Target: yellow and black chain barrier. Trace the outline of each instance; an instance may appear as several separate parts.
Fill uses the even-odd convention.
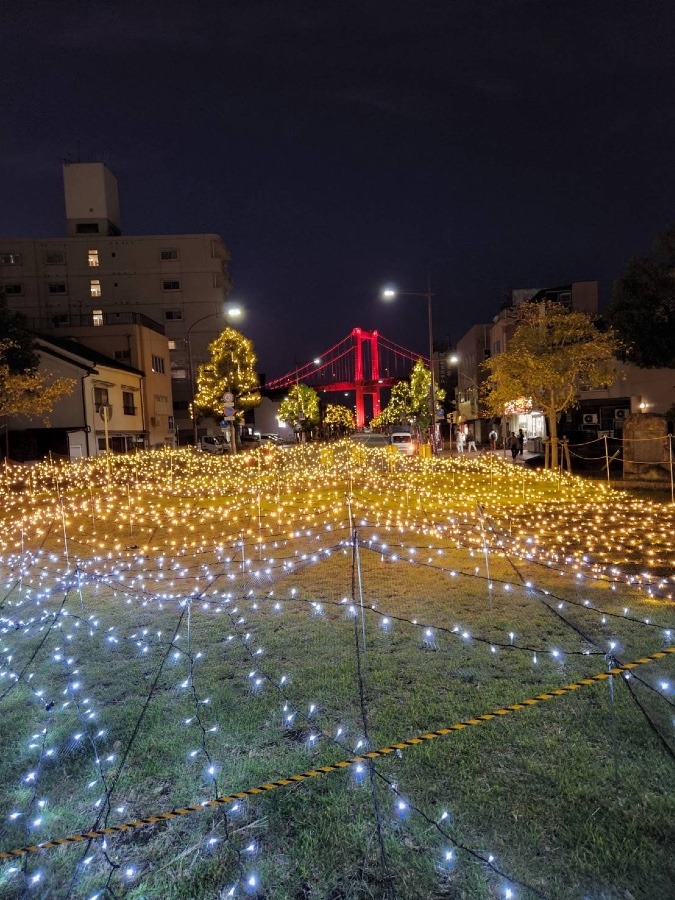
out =
[[[224,796],[127,822],[18,848],[0,853],[0,860],[6,860],[45,850],[97,839],[167,821],[193,813],[263,794],[329,773],[343,770],[353,765],[386,756],[462,730],[468,727],[480,725],[506,715],[573,692],[580,688],[594,684],[675,653],[675,647],[667,647],[662,650],[630,662],[530,698],[418,736],[341,761]]]

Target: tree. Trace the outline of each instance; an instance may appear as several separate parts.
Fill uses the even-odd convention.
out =
[[[292,386],[286,399],[280,404],[278,418],[298,431],[308,432],[318,423],[320,418],[318,394],[314,389],[301,383]]]
[[[54,379],[48,374],[38,372],[40,357],[35,345],[35,338],[29,328],[27,319],[21,314],[9,310],[4,292],[0,291],[0,371],[0,416],[5,417],[5,454],[9,455],[9,416],[46,416],[60,397],[73,390],[75,383],[72,379]]]
[[[419,358],[415,364],[407,381],[399,381],[393,387],[389,403],[378,419],[378,423],[392,425],[414,419],[420,429],[428,434],[431,422],[430,398],[431,384],[431,377],[430,372]],[[442,403],[445,397],[445,391],[437,387],[435,393],[436,403]]]
[[[0,416],[32,416],[45,415],[51,411],[56,401],[65,394],[72,392],[75,385],[75,380],[62,378],[51,380],[49,375],[42,375],[35,367],[22,372],[13,371],[6,361],[6,343],[0,343]]]
[[[10,371],[14,373],[20,373],[37,369],[40,361],[39,355],[36,350],[34,336],[29,327],[27,318],[20,313],[11,311],[8,307],[5,292],[0,288],[0,335],[2,339],[2,364],[8,366]]]
[[[353,431],[355,427],[354,415],[352,411],[343,405],[339,404],[328,404],[325,411],[324,420],[325,424],[331,426],[331,430],[341,433]]]
[[[252,342],[242,334],[228,326],[209,346],[211,360],[199,366],[197,378],[197,394],[194,403],[201,414],[221,419],[223,415],[223,393],[228,392],[234,393],[236,415],[241,421],[244,411],[259,405],[261,398],[258,388],[259,382],[255,367],[257,361]]]
[[[675,367],[675,222],[656,240],[653,255],[646,257],[634,257],[627,265],[623,274],[614,284],[613,297],[606,316],[626,346],[622,357],[644,368],[663,367]]]
[[[578,312],[568,312],[554,303],[526,305],[523,309],[523,317],[506,351],[491,358],[484,364],[489,373],[484,388],[486,405],[492,414],[504,416],[506,405],[520,397],[529,398],[534,406],[542,410],[547,419],[551,444],[551,467],[557,468],[558,460],[557,422],[559,414],[576,404],[581,389],[596,389],[610,385],[616,376],[616,354],[620,345],[612,330],[599,331],[590,315]]]

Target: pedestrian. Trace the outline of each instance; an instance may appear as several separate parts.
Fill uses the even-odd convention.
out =
[[[477,449],[474,432],[471,430],[468,431],[467,439],[468,443],[467,448],[468,452],[477,452]]]
[[[493,427],[488,436],[489,438],[491,451],[495,451],[497,443],[498,438],[498,434],[494,427]]]
[[[518,439],[515,433],[511,431],[509,438],[509,448],[510,448],[513,461],[515,462],[516,458],[518,454]]]
[[[457,452],[463,455],[464,451],[465,435],[461,428],[457,433],[456,439],[457,445]]]
[[[522,427],[518,433],[517,439],[518,445],[518,452],[520,456],[523,456],[524,444],[524,433]]]

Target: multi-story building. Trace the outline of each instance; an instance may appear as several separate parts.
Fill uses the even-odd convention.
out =
[[[173,412],[185,438],[192,433],[189,408],[194,392],[195,375],[198,365],[207,358],[207,346],[224,328],[224,307],[231,285],[228,270],[230,254],[218,234],[144,235],[122,235],[117,180],[102,163],[79,163],[63,165],[67,235],[57,238],[0,239],[0,284],[4,287],[10,307],[23,312],[40,328],[46,321],[69,328],[73,315],[96,326],[103,317],[118,313],[139,313],[165,327],[173,389]]]
[[[143,445],[153,448],[174,444],[175,434],[174,417],[172,407],[172,382],[170,368],[170,353],[164,327],[140,313],[125,311],[114,313],[102,313],[92,325],[90,316],[61,316],[57,325],[47,321],[40,332],[58,341],[66,339],[74,346],[82,346],[82,354],[94,351],[142,372],[140,406],[142,415]]]
[[[494,318],[492,324],[475,324],[457,343],[458,386],[456,390],[456,405],[460,427],[471,427],[478,439],[485,439],[487,432],[494,420],[480,418],[479,391],[486,374],[483,365],[485,359],[505,351],[520,321],[524,304],[550,302],[559,303],[568,309],[593,315],[598,313],[598,282],[587,282],[576,282],[555,288],[514,290]],[[529,408],[526,404],[518,405],[519,398],[514,398],[514,409],[506,416],[502,417],[501,426],[506,431],[517,431],[521,428],[531,438],[537,439],[545,436],[545,421],[539,410]]]

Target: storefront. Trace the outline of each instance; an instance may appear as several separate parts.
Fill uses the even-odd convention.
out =
[[[527,441],[531,442],[527,449],[531,451],[538,449],[538,443],[547,436],[546,431],[546,422],[545,417],[541,411],[533,408],[531,399],[526,397],[520,397],[505,405],[505,414],[502,425],[507,437],[510,432],[517,434],[521,428]]]

